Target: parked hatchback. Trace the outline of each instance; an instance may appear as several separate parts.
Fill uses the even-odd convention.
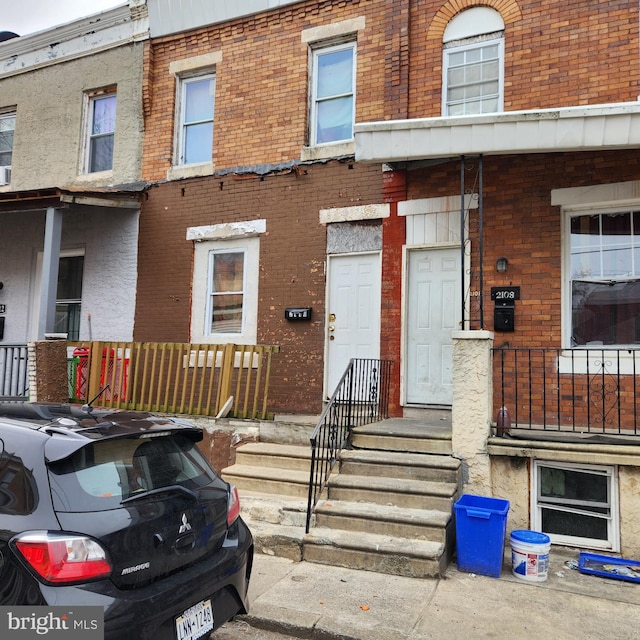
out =
[[[253,558],[252,535],[240,517],[237,490],[218,477],[195,444],[204,437],[201,429],[188,423],[144,413],[95,409],[90,407],[29,403],[0,403],[0,605],[59,606],[98,605],[104,608],[105,639],[137,638],[192,640],[206,636],[238,613],[248,612],[247,593]]]

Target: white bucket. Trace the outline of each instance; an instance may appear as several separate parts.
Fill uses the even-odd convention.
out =
[[[547,577],[549,561],[550,539],[548,535],[538,532],[526,530],[516,530],[511,532],[510,539],[512,554],[512,571],[513,575],[524,580],[538,582],[546,581]]]

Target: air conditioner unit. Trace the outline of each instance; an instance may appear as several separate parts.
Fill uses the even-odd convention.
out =
[[[10,184],[11,180],[11,166],[0,166],[0,185],[6,185]]]

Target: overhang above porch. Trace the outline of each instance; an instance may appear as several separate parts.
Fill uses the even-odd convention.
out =
[[[139,209],[142,196],[149,186],[145,181],[108,187],[55,187],[32,190],[4,192],[0,192],[0,212],[45,210],[49,208],[64,209],[72,205],[94,206],[127,209]]]
[[[551,109],[505,112],[473,116],[442,117],[362,123],[355,125],[356,161],[366,163],[393,163],[446,158],[467,155],[498,155],[579,151],[633,148],[640,146],[640,103],[634,102]]]

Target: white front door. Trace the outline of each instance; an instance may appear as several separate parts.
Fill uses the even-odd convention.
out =
[[[452,332],[460,327],[461,315],[461,288],[460,249],[456,247],[408,250],[405,359],[406,404],[417,404],[452,405]]]
[[[379,253],[328,256],[328,297],[326,327],[326,336],[327,342],[325,370],[325,397],[330,398],[347,367],[351,358],[379,359],[380,349],[381,262]]]

